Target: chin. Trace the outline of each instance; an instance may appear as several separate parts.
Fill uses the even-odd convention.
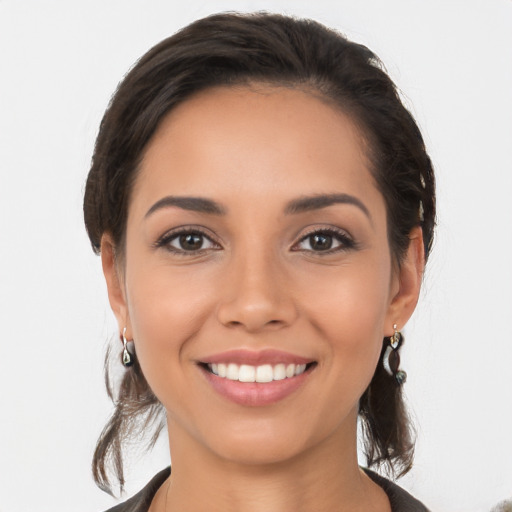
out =
[[[239,442],[236,440],[230,440],[224,445],[218,447],[216,455],[230,463],[245,466],[269,466],[276,465],[292,461],[305,452],[305,447],[290,443],[290,438],[286,441],[282,439],[266,440],[257,440]]]
[[[210,429],[203,439],[203,443],[218,457],[230,463],[251,466],[262,466],[275,465],[299,460],[307,456],[310,450],[323,444],[329,445],[337,437],[335,433],[338,429],[335,425],[325,421],[321,426],[309,424],[305,421],[291,420],[287,417],[287,421],[267,418],[267,420],[243,421],[231,426],[219,425],[214,429]]]

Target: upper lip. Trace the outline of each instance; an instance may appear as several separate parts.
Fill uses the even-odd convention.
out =
[[[315,361],[313,359],[304,357],[287,352],[273,349],[268,349],[255,351],[244,349],[237,349],[215,354],[200,359],[200,362],[205,364],[232,363],[240,365],[244,364],[248,365],[257,366],[265,364],[273,365],[282,363],[285,364],[307,364]]]

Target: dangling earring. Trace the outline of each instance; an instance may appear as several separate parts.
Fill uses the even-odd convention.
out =
[[[395,323],[393,327],[395,333],[389,337],[389,344],[387,347],[383,357],[383,367],[390,376],[394,376],[396,382],[400,385],[406,381],[407,375],[405,371],[399,370],[400,360],[398,350],[405,339],[402,334],[397,330],[397,326]]]
[[[126,331],[126,327],[124,327],[121,337],[123,343],[122,362],[125,367],[131,367],[134,363],[134,356],[128,349],[128,343],[125,336]]]

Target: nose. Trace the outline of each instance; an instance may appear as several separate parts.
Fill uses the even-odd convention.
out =
[[[229,269],[222,284],[222,297],[217,310],[218,319],[223,325],[233,328],[240,328],[252,333],[268,330],[275,330],[291,325],[297,317],[297,311],[291,291],[290,282],[281,266],[266,255],[249,254],[246,252],[230,264]]]

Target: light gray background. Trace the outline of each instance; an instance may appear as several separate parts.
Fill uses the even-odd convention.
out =
[[[433,0],[197,1],[88,0],[84,1],[0,0],[0,512],[95,512],[113,505],[113,500],[95,488],[89,470],[94,443],[111,409],[103,389],[102,364],[105,345],[116,329],[108,305],[98,260],[89,248],[80,215],[83,187],[100,118],[116,85],[132,63],[152,45],[198,17],[222,10],[271,10],[310,17],[337,28],[376,51],[403,92],[422,129],[437,171],[439,203],[439,230],[418,311],[406,329],[407,341],[402,362],[410,377],[405,388],[418,425],[416,466],[401,483],[438,512],[488,511],[495,502],[512,495],[512,148],[512,0]],[[169,461],[165,439],[149,457],[135,457],[128,469],[128,492],[134,492]]]

